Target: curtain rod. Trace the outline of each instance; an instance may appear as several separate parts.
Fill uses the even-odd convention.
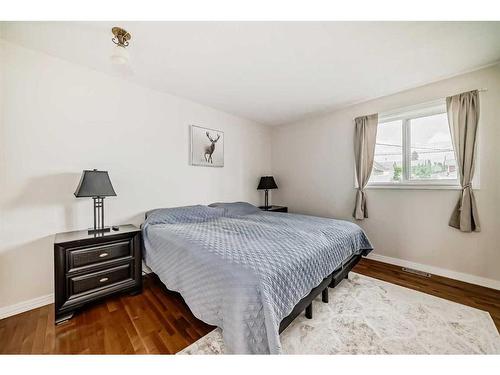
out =
[[[480,89],[475,89],[466,91],[452,95],[448,95],[451,96],[458,95],[465,92],[468,92],[476,90],[479,92],[487,92],[488,90],[488,88],[478,88]],[[446,99],[447,96],[443,97],[442,97],[435,99],[429,100],[429,101],[416,104],[416,105],[420,105],[422,104],[435,102],[439,100]],[[388,111],[383,111],[382,113],[386,112],[385,113],[394,111],[395,110],[392,110]],[[357,116],[352,120],[354,120],[358,117],[363,117],[361,116]],[[409,106],[404,106],[407,107],[412,107],[411,105]],[[380,114],[379,112],[378,114]]]
[[[464,93],[473,91],[484,92],[488,91],[488,89],[486,88],[479,88],[477,89],[468,90],[463,92],[462,92],[452,95],[447,95],[449,96],[453,96],[458,95]]]

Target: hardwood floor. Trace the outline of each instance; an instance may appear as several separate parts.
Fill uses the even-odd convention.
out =
[[[143,293],[139,295],[114,297],[84,309],[68,322],[54,327],[54,305],[49,305],[7,318],[0,321],[0,354],[70,354],[136,354],[175,353],[214,329],[194,317],[178,294],[166,291],[163,286],[156,278],[146,277]],[[487,311],[491,314],[500,331],[500,291],[490,289],[437,276],[427,278],[403,272],[399,267],[363,258],[355,268],[355,272]]]
[[[54,325],[54,308],[53,304],[0,320],[0,353],[5,354],[120,354],[169,354],[177,352],[206,334],[214,328],[195,318],[178,294],[166,291],[156,278],[146,276],[143,293],[135,296],[126,295],[111,298],[84,309],[70,320],[57,326]]]

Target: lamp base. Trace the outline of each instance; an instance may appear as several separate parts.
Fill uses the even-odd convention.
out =
[[[103,227],[105,228],[93,229],[93,228],[88,230],[88,233],[89,235],[94,234],[99,234],[103,233],[110,232],[110,227]]]

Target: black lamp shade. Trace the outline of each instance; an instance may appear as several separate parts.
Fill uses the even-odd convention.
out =
[[[95,169],[93,170],[84,170],[78,186],[74,194],[77,198],[84,197],[97,197],[116,196],[115,192],[112,185],[107,171],[99,171]]]
[[[273,177],[274,176],[262,176],[258,185],[257,190],[262,190],[277,189],[278,187]]]

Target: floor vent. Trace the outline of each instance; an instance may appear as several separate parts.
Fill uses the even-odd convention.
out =
[[[405,272],[406,272],[418,275],[424,277],[430,278],[431,276],[431,274],[421,271],[409,268],[403,267],[402,266],[402,270]]]

